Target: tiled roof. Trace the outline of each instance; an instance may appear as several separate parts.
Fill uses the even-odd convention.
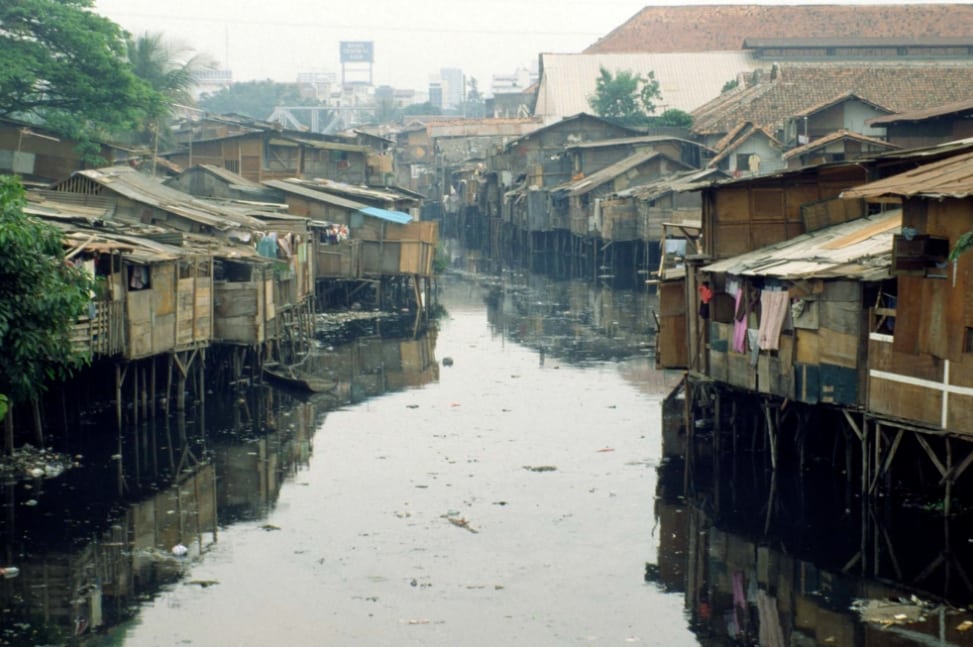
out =
[[[764,135],[767,139],[770,146],[780,149],[784,146],[769,132],[763,128],[746,122],[742,127],[736,129],[729,135],[723,138],[719,144],[713,148],[719,153],[708,162],[708,167],[715,167],[724,159],[752,137],[759,134]]]
[[[853,95],[868,103],[896,112],[933,107],[973,96],[973,65],[957,63],[921,64],[897,64],[873,62],[866,65],[826,64],[805,64],[797,63],[775,66],[775,71],[765,71],[747,76],[744,84],[717,97],[693,112],[693,132],[702,135],[719,135],[729,131],[743,121],[750,121],[775,132],[787,118],[805,113],[809,108],[825,105],[841,94]]]
[[[908,122],[917,122],[951,116],[973,111],[973,99],[966,98],[955,102],[923,109],[901,112],[881,117],[877,117],[867,121],[867,125],[885,125]]]
[[[807,144],[792,149],[786,152],[782,155],[782,159],[785,160],[798,156],[825,146],[833,142],[843,140],[850,140],[862,142],[884,150],[900,148],[899,147],[886,141],[852,132],[845,129],[842,129],[816,139]]]
[[[969,38],[973,31],[973,5],[955,4],[915,4],[855,5],[851,4],[811,5],[715,5],[647,6],[627,21],[587,48],[584,53],[725,51],[742,48],[746,39],[907,39],[925,42],[931,39]]]

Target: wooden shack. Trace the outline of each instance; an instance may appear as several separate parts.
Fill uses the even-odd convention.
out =
[[[427,278],[432,277],[432,265],[438,240],[438,227],[437,223],[416,221],[410,214],[395,210],[378,208],[330,192],[331,185],[304,182],[292,179],[285,181],[269,181],[268,186],[280,191],[291,212],[311,219],[314,223],[314,250],[317,279],[358,279],[366,277],[376,278],[384,276],[416,276]]]
[[[206,198],[263,202],[270,202],[276,198],[275,193],[266,186],[248,179],[223,167],[210,164],[197,164],[168,179],[163,184],[182,192],[200,198]]]
[[[208,246],[185,241],[182,234],[151,226],[115,226],[101,219],[111,210],[111,201],[102,200],[84,207],[70,200],[72,196],[48,191],[30,192],[25,211],[54,223],[62,230],[70,259],[88,268],[96,283],[89,312],[78,321],[75,330],[75,344],[92,356],[118,356],[131,360],[205,347],[212,341],[213,255]]]
[[[866,404],[868,338],[873,329],[872,317],[875,301],[889,277],[893,237],[900,229],[901,213],[897,210],[836,225],[701,267],[702,277],[713,291],[708,318],[708,355],[704,370],[711,379],[742,389],[811,404],[824,403],[860,407]]]
[[[511,181],[517,183],[518,178],[524,178],[524,186],[551,187],[570,182],[573,175],[572,158],[564,152],[567,146],[584,142],[636,136],[641,133],[591,114],[581,113],[563,119],[535,130],[506,144],[502,150],[492,160],[493,170],[508,171]],[[514,187],[506,184],[505,189]]]
[[[592,236],[613,242],[626,242],[638,239],[638,221],[634,204],[623,201],[619,203],[610,199],[602,202],[606,198],[623,190],[653,182],[675,173],[691,170],[689,166],[662,153],[651,150],[636,153],[589,175],[577,178],[561,190],[567,193],[571,234],[578,236]]]
[[[210,165],[228,170],[254,182],[298,176],[325,177],[344,182],[363,184],[368,180],[368,157],[374,152],[370,147],[357,144],[355,140],[336,136],[315,135],[293,131],[281,131],[275,128],[252,126],[245,132],[238,132],[187,141],[181,150],[166,154],[167,159],[183,168],[188,168],[200,164]]]
[[[890,324],[873,332],[869,339],[869,410],[879,415],[902,420],[919,426],[969,437],[973,434],[973,285],[970,281],[973,256],[965,253],[952,262],[947,258],[961,236],[973,229],[973,153],[964,152],[842,193],[844,199],[877,201],[902,201],[902,233],[895,238],[892,267],[897,282],[886,289],[878,303]]]
[[[73,172],[86,168],[87,164],[78,150],[79,143],[49,129],[10,118],[0,118],[0,173],[15,174],[26,184],[42,186],[69,176]],[[97,155],[111,163],[127,160],[133,157],[131,153],[115,146],[100,143],[97,147]]]

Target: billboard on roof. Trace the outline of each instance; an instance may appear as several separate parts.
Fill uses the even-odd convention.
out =
[[[340,63],[372,63],[374,50],[373,47],[373,41],[340,41]]]

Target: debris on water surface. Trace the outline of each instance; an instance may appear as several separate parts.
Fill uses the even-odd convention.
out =
[[[525,465],[524,469],[534,472],[545,472],[556,471],[558,467],[548,465],[544,465],[536,466]]]
[[[280,527],[272,524],[267,523],[259,527],[262,529],[269,532],[270,531],[276,531],[281,529]]]
[[[884,600],[880,599],[859,599],[854,601],[851,608],[860,614],[862,621],[881,625],[885,627],[920,622],[924,620],[926,614],[931,608],[930,604],[913,596],[909,599]]]
[[[66,470],[80,465],[81,456],[79,455],[72,459],[70,455],[59,453],[49,448],[37,448],[25,443],[22,447],[16,449],[8,456],[0,457],[0,476],[11,479],[21,478],[26,479],[48,479],[58,477]]]
[[[454,516],[456,514],[451,512],[440,516],[446,519],[455,526],[465,529],[474,534],[480,532],[470,525],[469,526],[469,521],[462,517]]]

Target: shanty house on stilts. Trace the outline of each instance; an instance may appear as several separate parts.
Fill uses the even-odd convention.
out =
[[[871,332],[868,342],[868,410],[862,432],[870,441],[871,455],[866,459],[869,493],[890,480],[892,468],[900,465],[910,453],[928,456],[932,479],[944,487],[943,509],[949,515],[952,496],[973,462],[973,285],[973,254],[960,254],[951,261],[950,254],[962,237],[973,229],[973,153],[965,152],[878,181],[844,191],[841,198],[879,203],[901,203],[902,229],[893,242],[892,269],[896,279],[875,299],[875,311],[884,323]],[[902,445],[912,439],[911,452]]]
[[[249,362],[254,375],[264,360],[281,358],[281,338],[288,337],[287,331],[311,331],[313,307],[311,239],[306,219],[287,218],[286,214],[266,212],[251,207],[201,200],[162,184],[127,167],[113,167],[99,170],[80,171],[52,187],[62,198],[83,205],[87,200],[111,198],[114,202],[110,220],[133,225],[154,225],[163,229],[162,240],[177,247],[192,238],[209,247],[212,260],[206,271],[212,286],[209,302],[213,308],[212,341],[233,356],[234,379],[241,379],[244,366]],[[197,358],[205,361],[209,340],[195,349],[172,350],[174,362],[188,370]],[[181,271],[180,278],[189,278],[185,271]]]
[[[389,289],[401,290],[411,283],[411,294],[418,312],[424,312],[428,301],[438,238],[438,225],[434,222],[417,221],[409,214],[393,209],[371,206],[361,201],[332,193],[319,183],[291,179],[284,181],[267,181],[266,185],[280,191],[291,212],[311,219],[315,233],[314,252],[316,259],[318,290],[322,303],[330,303],[341,295],[347,305],[358,296],[363,288],[370,286],[375,289],[375,302],[380,308]]]

